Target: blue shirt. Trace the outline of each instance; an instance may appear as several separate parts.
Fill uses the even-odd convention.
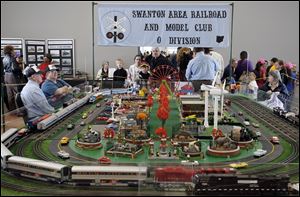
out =
[[[21,98],[24,105],[27,110],[28,118],[30,120],[41,117],[46,114],[53,113],[55,109],[51,106],[50,106],[43,92],[40,88],[38,83],[29,79],[27,83],[24,87],[21,92]]]
[[[60,98],[55,96],[54,96],[57,89],[58,89],[65,86],[70,86],[69,84],[62,80],[57,79],[56,84],[54,81],[46,79],[42,85],[42,90],[44,93],[50,105],[56,108],[56,109],[62,107],[64,102],[65,102],[74,97],[70,94],[65,95]]]
[[[213,80],[217,71],[220,69],[220,65],[211,57],[204,54],[204,52],[198,52],[195,58],[189,61],[186,72],[186,77],[188,81],[193,80]]]

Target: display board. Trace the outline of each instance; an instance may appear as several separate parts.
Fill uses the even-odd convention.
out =
[[[17,54],[19,53],[24,55],[23,44],[24,46],[24,40],[21,38],[1,38],[1,58],[5,57],[4,56],[4,52],[3,50],[5,46],[10,45],[14,47],[15,51],[16,55]]]
[[[129,4],[101,3],[98,6],[98,25],[99,30],[98,41],[98,45],[125,46],[140,46],[187,47],[229,47],[230,33],[230,27],[232,19],[232,6],[228,4],[218,5],[220,4],[203,4],[185,5],[187,4],[175,5],[154,3],[146,4]]]
[[[25,59],[28,65],[31,66],[35,65],[38,66],[42,63],[44,58],[44,54],[46,53],[46,41],[44,40],[36,40],[26,39],[25,42]]]
[[[75,78],[75,70],[74,51],[74,39],[48,39],[47,42],[47,47],[48,51],[52,56],[52,60],[55,64],[55,65],[59,67],[61,71],[61,74],[67,75],[71,75]]]

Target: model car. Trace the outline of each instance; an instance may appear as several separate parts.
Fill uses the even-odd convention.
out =
[[[110,106],[112,102],[113,101],[109,101],[105,103],[107,106]]]
[[[255,128],[259,128],[259,124],[257,123],[252,123],[252,124]]]
[[[70,158],[70,154],[63,150],[57,152],[58,156],[62,158],[62,159],[66,159]]]
[[[278,137],[276,136],[272,136],[274,137],[271,137],[270,141],[274,144],[279,144],[279,142],[280,142]]]
[[[74,125],[72,124],[68,124],[67,126],[67,130],[68,128],[69,130],[74,128]]]
[[[261,132],[260,131],[256,131],[256,133],[255,133],[257,137],[260,137],[261,136]]]
[[[106,121],[110,118],[106,117],[98,117],[95,119],[100,120]]]
[[[196,161],[182,160],[181,163],[183,165],[199,165],[199,163],[200,162]]]
[[[98,103],[97,102],[96,107],[100,107],[101,105],[102,104]]]
[[[62,145],[65,145],[69,143],[69,138],[67,137],[63,137],[60,141],[61,146]]]
[[[83,113],[82,118],[83,119],[87,118],[87,113]]]
[[[111,112],[112,110],[113,109],[109,106],[108,106],[103,110],[106,112]]]
[[[249,126],[250,124],[250,122],[248,121],[244,121],[245,126]]]
[[[98,160],[100,164],[111,164],[111,159],[109,157],[103,156],[98,159]]]
[[[80,126],[84,126],[85,124],[84,120],[83,122],[82,120],[80,123]]]
[[[238,113],[239,116],[243,116],[243,114],[241,111],[239,112]]]
[[[258,149],[253,153],[254,155],[254,157],[260,157],[266,154],[267,152],[267,151],[262,149]]]
[[[233,163],[229,165],[230,167],[238,169],[240,168],[244,168],[248,166],[249,165],[245,162],[240,162],[236,163]]]
[[[99,114],[99,116],[106,117],[111,117],[111,113],[107,112],[103,112]]]
[[[106,128],[110,128],[116,130],[118,127],[119,126],[113,123],[109,123],[111,124],[106,125]]]

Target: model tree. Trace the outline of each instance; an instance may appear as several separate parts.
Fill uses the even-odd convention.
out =
[[[149,111],[148,115],[149,114],[150,116],[150,110],[153,105],[153,99],[152,95],[148,95],[147,100],[147,104]]]
[[[165,123],[169,116],[169,112],[168,109],[163,106],[160,106],[158,110],[157,111],[157,116],[162,122],[162,127],[164,127]]]
[[[156,129],[155,133],[162,138],[166,138],[167,136],[167,131],[162,127],[160,127]]]
[[[157,113],[157,117],[161,120],[162,120],[162,127],[164,127],[165,121],[168,119],[169,115],[169,104],[168,95],[168,91],[164,83],[162,83],[160,87],[160,91],[159,106]]]

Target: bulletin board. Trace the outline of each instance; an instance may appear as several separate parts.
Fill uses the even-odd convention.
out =
[[[68,76],[72,76],[75,77],[75,69],[74,50],[74,39],[47,39],[47,47],[48,51],[52,56],[52,60],[56,66],[60,68],[61,74]]]
[[[26,39],[25,42],[25,60],[29,66],[33,66],[34,65],[38,66],[42,63],[44,58],[44,54],[46,53],[46,41],[44,40],[36,40]]]

